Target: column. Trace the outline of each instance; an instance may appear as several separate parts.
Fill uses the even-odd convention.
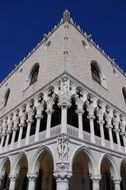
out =
[[[1,188],[3,176],[1,174],[0,179],[0,190]]]
[[[10,150],[13,149],[15,137],[16,135],[16,128],[13,128],[12,140],[11,141]]]
[[[37,184],[35,184],[37,176],[36,174],[28,174],[27,176],[29,181],[28,182],[28,190],[35,190],[35,185]]]
[[[62,105],[61,108],[61,133],[63,133],[67,134],[67,105]]]
[[[28,119],[27,124],[28,124],[27,129],[25,141],[25,145],[28,145],[29,143],[29,139],[30,135],[31,127],[32,122],[29,120]]]
[[[5,134],[2,134],[2,137],[0,147],[0,153],[2,150],[3,144],[4,142]]]
[[[34,142],[38,142],[39,140],[39,133],[41,120],[42,116],[41,115],[37,115],[35,116],[37,120],[36,127],[35,135]]]
[[[99,184],[101,177],[99,176],[95,176],[95,175],[91,177],[92,181],[92,186],[93,190],[100,190],[100,184]]]
[[[79,133],[79,137],[80,139],[84,139],[83,127],[82,116],[84,112],[83,110],[76,110],[76,112],[78,115],[78,119]]]
[[[53,110],[54,109],[48,109],[46,110],[47,114],[47,122],[46,129],[46,133],[45,137],[48,138],[50,137],[50,131],[51,125],[51,121]]]
[[[119,178],[114,178],[113,181],[115,186],[115,190],[121,190],[120,185],[121,179]]]
[[[113,139],[112,134],[112,126],[110,124],[108,127],[109,133],[110,145],[111,149],[114,149]]]
[[[15,190],[16,177],[16,175],[12,175],[8,178],[10,178],[10,181],[9,190]]]
[[[7,131],[7,136],[5,146],[5,151],[7,148],[7,146],[9,142],[10,132],[11,131]]]
[[[122,133],[123,141],[125,149],[125,154],[126,152],[126,133]]]
[[[63,179],[59,177],[59,178],[56,179],[56,190],[68,190],[69,188],[68,183],[68,179],[67,178],[63,178]]]
[[[121,144],[119,134],[119,130],[117,129],[115,130],[117,141],[118,147],[118,151],[121,152]]]
[[[98,121],[100,127],[101,141],[101,145],[104,146],[105,146],[105,137],[103,127],[104,122],[102,121]]]
[[[88,118],[90,123],[90,127],[91,137],[91,142],[94,143],[95,143],[95,139],[94,126],[94,122],[95,116],[93,115],[89,115]]]
[[[21,143],[21,141],[23,130],[23,126],[20,125],[19,131],[19,135],[17,144],[17,148],[19,148]]]

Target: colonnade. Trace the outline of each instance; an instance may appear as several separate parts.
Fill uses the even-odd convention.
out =
[[[32,165],[28,163],[27,155],[25,153],[13,162],[13,166],[9,158],[4,161],[3,162],[0,169],[0,189],[13,190],[39,190],[43,189],[50,190],[67,190],[65,189],[73,190],[77,189],[84,190],[125,190],[126,178],[126,166],[125,161],[120,162],[119,165],[120,170],[121,171],[117,172],[117,167],[108,155],[103,156],[101,161],[93,166],[92,160],[83,148],[73,157],[72,164],[72,171],[70,172],[66,170],[63,174],[59,172],[57,176],[54,166],[53,160],[55,160],[48,151],[42,152],[38,157],[36,154],[35,161],[35,165],[33,160]],[[98,169],[98,165],[100,165],[100,170]],[[34,167],[34,170],[31,168]]]
[[[75,104],[74,116],[77,115],[76,119],[77,118],[78,138],[85,140],[85,137],[83,131],[88,130],[90,133],[90,142],[94,144],[96,143],[97,130],[98,130],[101,138],[101,146],[105,146],[105,141],[106,139],[110,141],[110,148],[114,150],[114,143],[116,143],[118,147],[118,151],[122,151],[120,146],[124,146],[126,152],[126,120],[125,115],[115,108],[105,102],[98,97],[91,93],[81,87],[72,85],[70,79],[66,78],[65,80],[63,79],[60,80],[60,86],[49,87],[44,93],[40,93],[28,101],[24,104],[20,106],[9,114],[2,118],[0,122],[0,138],[1,136],[0,145],[0,153],[4,146],[4,151],[6,151],[8,145],[10,144],[10,150],[12,150],[16,141],[17,143],[15,148],[19,148],[21,145],[21,139],[25,138],[25,145],[28,145],[30,142],[30,134],[34,124],[34,142],[37,142],[41,139],[39,138],[40,128],[45,131],[45,139],[50,137],[53,115],[55,118],[54,126],[55,125],[61,124],[60,133],[67,133],[67,126],[69,118],[74,121],[77,120],[70,114],[70,109],[73,105],[74,100]],[[41,126],[41,122],[45,119],[45,114],[46,116],[45,126]],[[57,108],[58,108],[56,118],[54,113]],[[56,108],[54,106],[56,101]],[[89,125],[86,124],[89,123]]]

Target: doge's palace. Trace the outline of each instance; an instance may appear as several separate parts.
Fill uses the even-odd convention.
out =
[[[43,39],[15,68],[5,79],[0,85],[0,190],[126,190],[126,76],[116,63],[93,40],[91,36],[82,30],[73,20],[66,9],[60,22],[48,34],[44,35]]]

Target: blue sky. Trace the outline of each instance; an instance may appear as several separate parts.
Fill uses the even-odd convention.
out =
[[[105,51],[110,57],[115,59],[117,64],[126,72],[126,1],[124,0],[86,0],[0,0],[0,81],[4,79],[9,73],[31,50],[42,38],[44,33],[46,33],[53,28],[53,26],[59,22],[65,9],[69,10],[74,21],[82,27],[88,34],[92,34],[94,41],[98,43]]]

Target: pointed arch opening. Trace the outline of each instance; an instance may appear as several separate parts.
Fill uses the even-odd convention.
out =
[[[121,164],[120,171],[121,180],[120,187],[121,190],[125,190],[126,186],[126,160],[123,160]]]
[[[20,190],[24,189],[22,190],[27,190],[28,186],[27,171],[28,173],[28,161],[25,153],[22,153],[20,154],[15,166],[15,174],[17,174],[18,178],[17,176],[16,181],[15,190]]]
[[[107,154],[103,156],[100,164],[101,179],[100,182],[100,189],[105,190],[115,190],[114,186],[113,177],[117,176],[116,175],[115,164],[113,160],[110,155]]]
[[[44,147],[40,149],[35,157],[35,160],[33,164],[33,171],[38,174],[38,176],[36,180],[35,190],[47,189],[48,190],[56,190],[56,181],[53,175],[54,165],[52,155],[50,151],[46,148],[45,149]]]
[[[6,107],[9,97],[10,93],[10,89],[8,88],[4,96],[4,107]]]
[[[97,62],[93,60],[92,62],[91,60],[91,73],[93,80],[100,84],[102,86],[106,88],[107,88],[106,80],[104,75],[102,71],[101,72],[101,67],[100,66]]]
[[[124,86],[122,89],[123,97],[126,105],[126,88]]]
[[[5,160],[4,160],[2,168],[1,173],[3,177],[1,183],[1,188],[0,189],[4,189],[9,190],[10,178],[9,180],[10,168],[10,162],[9,158],[5,158]]]
[[[75,152],[73,157],[72,160],[72,172],[73,174],[69,181],[69,189],[71,190],[75,189],[84,190],[84,189],[88,190],[92,190],[92,181],[90,177],[90,174],[94,174],[94,162],[93,164],[94,158],[92,156],[91,151],[84,147],[81,147]]]
[[[30,80],[30,85],[34,84],[37,80],[38,79],[39,69],[39,65],[37,62],[33,67],[31,71],[29,76]]]

